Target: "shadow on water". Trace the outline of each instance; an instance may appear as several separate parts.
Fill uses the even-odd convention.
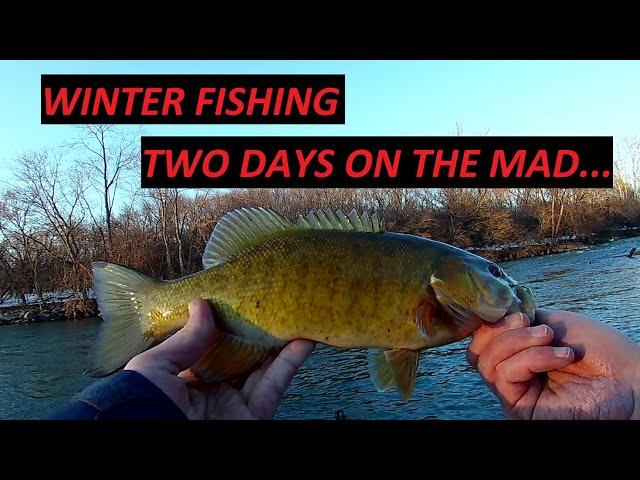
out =
[[[292,419],[334,419],[336,410],[343,412],[347,419],[365,418],[376,419],[498,419],[503,417],[499,404],[464,358],[468,340],[425,352],[421,356],[415,390],[411,401],[404,403],[396,391],[378,393],[368,378],[366,351],[346,351],[320,345],[293,381],[277,414],[277,418]],[[640,340],[640,262],[621,256],[638,244],[639,238],[630,238],[579,251],[502,263],[505,270],[520,282],[531,286],[539,305],[557,309],[566,309],[592,316],[619,329],[636,341]],[[0,327],[0,418],[37,418],[67,401],[74,394],[93,381],[82,375],[89,347],[97,331],[98,323],[94,318],[81,321]]]

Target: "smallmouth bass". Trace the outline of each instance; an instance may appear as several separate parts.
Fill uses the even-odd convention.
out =
[[[176,280],[159,281],[125,267],[103,262],[94,262],[94,289],[103,322],[91,354],[90,375],[103,376],[119,369],[134,356],[166,338],[185,325],[188,319],[188,303],[195,298],[203,298],[213,306],[218,326],[223,332],[191,370],[204,381],[222,381],[243,375],[255,368],[270,354],[295,339],[309,339],[336,347],[369,349],[370,377],[380,392],[396,386],[405,400],[411,396],[420,350],[452,343],[467,337],[484,322],[495,322],[508,313],[522,311],[534,320],[535,304],[531,291],[513,280],[497,264],[450,245],[416,236],[385,231],[384,222],[375,215],[344,214],[340,209],[312,212],[295,223],[273,211],[260,208],[236,210],[228,213],[217,223],[203,255],[204,271]]]

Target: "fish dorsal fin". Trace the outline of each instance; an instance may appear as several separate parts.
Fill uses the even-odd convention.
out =
[[[248,247],[258,244],[273,234],[300,229],[337,230],[379,233],[384,232],[384,220],[376,214],[369,216],[366,212],[362,215],[358,214],[354,208],[348,216],[340,209],[335,210],[330,209],[311,211],[305,216],[300,216],[296,224],[271,209],[260,208],[242,208],[225,214],[216,225],[203,254],[203,265],[205,269],[222,263],[232,255]]]
[[[377,212],[370,216],[366,212],[360,216],[354,208],[348,216],[341,209],[333,210],[327,208],[323,210],[311,211],[305,216],[300,216],[296,222],[298,227],[304,229],[333,230],[357,231],[364,232],[380,233],[385,232],[384,219],[378,217]]]
[[[299,229],[294,223],[272,210],[261,208],[242,208],[227,213],[218,221],[205,249],[203,256],[203,265],[205,269],[224,262],[229,257],[243,249],[257,244],[275,233]]]

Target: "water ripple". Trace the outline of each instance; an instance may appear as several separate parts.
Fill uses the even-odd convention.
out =
[[[499,403],[465,359],[467,340],[426,352],[421,355],[414,396],[405,404],[396,391],[378,393],[368,378],[366,350],[345,351],[321,345],[296,376],[277,413],[277,418],[296,419],[332,419],[337,410],[342,410],[348,418],[425,419],[498,419],[503,417]],[[592,316],[619,329],[636,341],[640,338],[640,263],[621,256],[638,243],[638,238],[630,238],[581,251],[504,263],[505,270],[516,279],[530,285],[540,305],[552,308],[570,310]],[[85,366],[87,352],[97,330],[97,323],[94,319],[85,321],[0,327],[0,418],[37,418],[65,402],[93,380],[80,374]]]

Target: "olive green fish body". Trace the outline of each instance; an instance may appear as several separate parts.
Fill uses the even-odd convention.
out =
[[[450,342],[449,331],[443,331],[431,338],[423,337],[416,326],[416,311],[425,301],[436,302],[427,292],[434,260],[450,247],[413,236],[392,233],[374,234],[369,233],[313,230],[301,230],[278,235],[243,251],[225,263],[184,279],[167,283],[157,294],[157,309],[153,310],[149,334],[160,338],[185,324],[187,317],[186,304],[193,298],[200,297],[210,301],[230,331],[255,343],[276,346],[296,338],[306,338],[343,348],[399,348],[418,349]]]
[[[314,340],[337,347],[374,349],[369,359],[372,378],[378,389],[383,390],[395,384],[406,398],[411,390],[417,366],[417,351],[445,344],[467,337],[484,321],[496,321],[509,311],[518,311],[522,302],[516,292],[525,292],[495,264],[453,246],[410,235],[386,232],[378,218],[330,211],[311,213],[296,224],[273,212],[262,209],[232,211],[219,221],[203,256],[204,270],[179,280],[159,282],[120,266],[103,263],[94,263],[94,286],[104,323],[94,349],[92,373],[100,375],[113,371],[137,353],[162,340],[186,324],[188,317],[188,303],[195,298],[207,299],[214,308],[218,326],[223,332],[193,370],[207,381],[229,378],[249,370],[269,353],[298,338]],[[536,307],[527,289],[526,309]]]

